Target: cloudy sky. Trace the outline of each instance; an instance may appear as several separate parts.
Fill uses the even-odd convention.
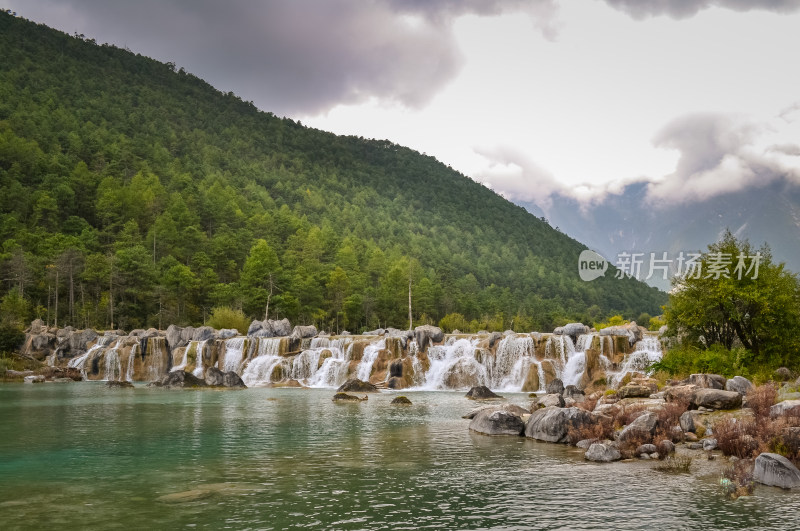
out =
[[[438,0],[213,1],[209,0],[5,0],[4,4],[23,17],[179,65],[223,90],[253,101],[260,108],[338,133],[388,139],[432,155],[517,202],[534,202],[546,208],[553,193],[595,203],[631,182],[648,181],[648,199],[654,203],[700,201],[728,191],[755,188],[777,180],[800,183],[800,70],[796,66],[800,40],[800,0]]]

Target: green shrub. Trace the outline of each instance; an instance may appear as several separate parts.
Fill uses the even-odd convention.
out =
[[[246,334],[249,327],[250,322],[241,310],[223,306],[213,308],[211,316],[208,321],[207,325],[217,329],[230,328],[238,330],[242,334]]]
[[[457,330],[464,332],[469,331],[470,325],[462,314],[458,313],[451,313],[446,315],[439,322],[439,327],[447,333]]]

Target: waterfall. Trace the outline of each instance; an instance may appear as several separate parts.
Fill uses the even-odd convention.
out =
[[[625,375],[630,372],[635,372],[646,373],[649,366],[656,362],[661,360],[663,354],[660,341],[655,337],[645,337],[636,343],[634,352],[627,355],[620,366],[619,370],[615,373],[610,374],[611,378],[609,382],[613,388],[618,387]]]
[[[181,370],[185,368],[188,363],[188,353],[191,346],[184,347],[183,356],[181,363],[172,367],[170,370],[170,372]]]
[[[243,353],[246,337],[236,337],[226,340],[222,371],[225,372],[233,371],[238,373],[242,364],[243,358]]]
[[[97,343],[93,346],[84,354],[69,360],[67,367],[80,369],[84,380],[87,379],[86,362],[92,359],[97,352],[105,348],[115,338],[112,336],[104,336],[99,338]]]
[[[359,379],[363,381],[369,381],[374,363],[379,355],[379,351],[386,348],[386,342],[384,338],[380,340],[370,344],[365,348],[360,362],[357,367],[356,376]]]
[[[568,360],[571,355],[575,353],[575,348],[570,337],[566,335],[553,335],[548,338],[545,348],[547,358],[556,359],[560,359],[562,367],[566,366]]]
[[[139,347],[139,343],[137,342],[132,346],[129,354],[127,367],[125,380],[129,382],[133,382],[134,370],[134,365],[136,354],[136,352]]]
[[[261,355],[253,359],[247,366],[242,375],[242,379],[247,386],[251,387],[270,383],[272,374],[275,368],[285,362],[285,359],[276,355]]]
[[[427,352],[430,363],[430,367],[420,388],[431,390],[441,389],[464,388],[474,385],[490,385],[489,377],[486,367],[480,363],[475,356],[477,340],[458,339],[452,345],[430,346]]]
[[[207,340],[196,343],[195,349],[196,367],[193,372],[193,375],[199,378],[204,378],[204,364],[203,355]]]
[[[153,381],[158,380],[162,375],[163,367],[165,366],[164,357],[164,352],[159,343],[165,339],[158,337],[153,337],[148,339],[147,346],[145,350],[148,361],[146,367],[146,375],[148,380]]]
[[[109,381],[114,380],[119,380],[122,375],[122,369],[118,351],[119,340],[115,346],[115,347],[105,352],[104,356],[105,358],[105,367],[103,380]]]
[[[349,357],[339,348],[330,346],[327,350],[331,351],[331,356],[324,360],[322,366],[307,380],[307,384],[311,387],[336,387],[344,383],[347,376],[347,370],[349,363]]]
[[[568,361],[562,372],[561,379],[564,385],[578,385],[586,367],[586,355],[585,351],[580,351],[571,356]]]
[[[317,370],[319,366],[319,361],[321,353],[324,349],[321,348],[317,349],[308,349],[304,350],[294,358],[291,370],[291,378],[299,381],[304,380],[308,380]]]
[[[534,341],[530,336],[517,336],[511,335],[504,338],[499,342],[493,362],[483,364],[487,369],[491,387],[511,391],[517,391],[521,389],[528,371],[533,361]]]

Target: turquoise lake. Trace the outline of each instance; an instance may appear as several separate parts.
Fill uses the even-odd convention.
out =
[[[0,385],[0,509],[3,529],[128,529],[132,528],[337,529],[796,529],[800,495],[768,487],[757,487],[756,496],[731,501],[724,498],[713,473],[667,474],[652,470],[653,463],[644,461],[597,464],[583,461],[581,450],[513,437],[489,437],[471,433],[462,416],[476,406],[457,392],[405,392],[413,406],[389,405],[396,393],[372,394],[367,402],[342,404],[331,402],[332,390],[255,388],[238,391],[134,389],[108,389],[102,382]],[[527,406],[527,396],[510,394],[509,401]]]

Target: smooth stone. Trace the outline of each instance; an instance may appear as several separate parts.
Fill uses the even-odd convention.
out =
[[[800,487],[800,471],[786,458],[778,454],[770,453],[763,453],[756,457],[753,475],[754,480],[765,485],[778,487],[788,489]]]
[[[596,442],[589,447],[584,456],[586,460],[598,462],[612,462],[621,459],[621,455],[618,449],[613,446],[609,443],[600,442]]]

